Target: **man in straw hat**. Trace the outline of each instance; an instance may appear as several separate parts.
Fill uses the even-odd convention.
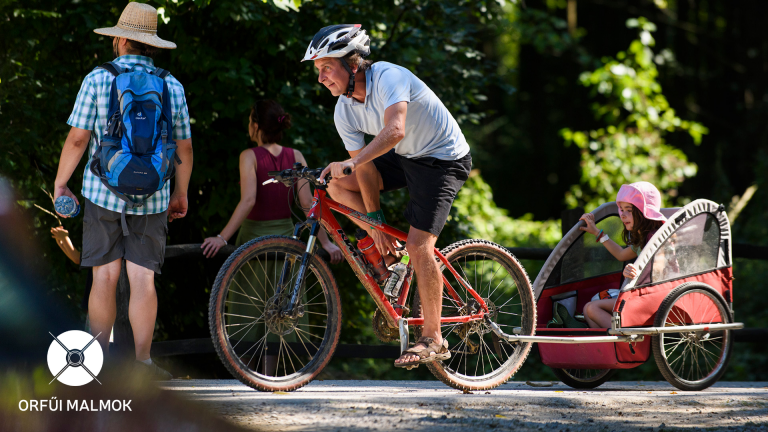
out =
[[[187,211],[187,190],[192,168],[193,157],[189,116],[183,87],[172,75],[166,75],[165,82],[169,91],[172,115],[172,137],[176,142],[178,155],[182,163],[177,165],[174,191],[171,195],[168,182],[140,207],[126,209],[126,223],[130,233],[124,237],[121,225],[121,213],[125,204],[96,177],[86,165],[82,190],[84,199],[82,267],[93,267],[93,284],[88,306],[92,335],[101,334],[97,339],[104,351],[108,351],[110,333],[116,317],[116,287],[124,258],[131,289],[129,311],[129,317],[134,336],[137,368],[157,378],[170,379],[172,375],[151,362],[150,351],[157,310],[157,299],[154,282],[154,274],[159,273],[163,264],[168,222],[185,216]],[[67,184],[90,142],[89,155],[93,156],[106,128],[111,86],[115,75],[102,68],[96,68],[86,76],[77,97],[74,108],[67,122],[72,127],[63,147],[55,183],[55,198],[65,195],[77,200]],[[116,58],[113,62],[124,70],[153,72],[156,68],[151,57],[159,49],[174,49],[177,45],[157,37],[157,10],[149,5],[131,2],[127,5],[115,27],[96,29],[95,33],[112,37],[112,44]]]

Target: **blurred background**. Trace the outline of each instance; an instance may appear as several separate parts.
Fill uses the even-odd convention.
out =
[[[458,120],[472,149],[474,171],[457,199],[438,247],[466,237],[484,237],[508,247],[553,247],[561,237],[561,213],[580,206],[588,210],[614,198],[619,185],[645,179],[660,188],[666,206],[678,206],[701,197],[727,206],[735,243],[768,246],[768,28],[768,3],[761,0],[486,0],[215,0],[149,1],[160,12],[159,36],[178,44],[177,50],[161,51],[154,64],[167,69],[184,85],[192,122],[195,165],[189,191],[190,209],[186,218],[171,223],[169,244],[194,244],[220,232],[239,199],[238,153],[251,146],[246,132],[251,104],[262,98],[276,98],[294,118],[284,144],[299,149],[315,168],[347,156],[333,124],[334,98],[319,84],[313,65],[299,62],[313,34],[324,25],[359,22],[372,35],[372,58],[406,66],[431,87]],[[112,60],[112,41],[91,30],[114,25],[127,2],[107,0],[28,0],[0,2],[0,172],[16,192],[15,206],[22,215],[15,243],[37,245],[30,265],[40,269],[49,302],[84,322],[80,304],[87,276],[58,249],[49,231],[58,221],[40,208],[54,210],[47,191],[52,191],[60,152],[69,127],[65,124],[84,76],[99,64]],[[168,258],[157,282],[159,308],[155,341],[208,338],[207,310],[210,288],[224,257],[209,260],[199,257]],[[750,327],[768,327],[766,287],[768,261],[737,258],[734,263],[736,320]],[[344,305],[343,344],[377,344],[370,322],[375,306],[346,265],[334,265]],[[336,358],[320,378],[433,379],[424,367],[412,372],[392,369],[390,360]],[[724,380],[768,380],[768,350],[763,344],[738,343]],[[231,378],[213,353],[160,358],[177,375],[199,378]],[[407,195],[401,191],[382,198],[388,222],[401,228]],[[532,355],[514,380],[555,380],[555,376]],[[620,372],[614,380],[663,379],[652,361],[642,367]],[[82,218],[63,221],[78,250],[82,240]],[[68,185],[79,197],[86,158]],[[544,261],[524,260],[524,265],[533,280]]]

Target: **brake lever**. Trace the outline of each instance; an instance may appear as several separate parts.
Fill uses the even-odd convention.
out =
[[[273,183],[277,183],[279,182],[275,179],[273,178],[268,180],[267,180],[262,183],[262,185],[265,185]]]

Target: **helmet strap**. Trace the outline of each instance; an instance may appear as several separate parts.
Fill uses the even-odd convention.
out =
[[[355,74],[347,63],[343,58],[339,58],[342,64],[349,74],[349,82],[347,90],[344,94],[347,98],[351,98],[354,92],[355,88]]]

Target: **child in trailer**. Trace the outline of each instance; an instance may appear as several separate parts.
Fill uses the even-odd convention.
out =
[[[586,227],[579,227],[583,231],[595,235],[600,243],[618,260],[623,262],[635,259],[653,235],[666,221],[666,217],[660,212],[661,202],[660,194],[655,186],[647,182],[638,182],[627,185],[622,185],[617,195],[616,201],[619,211],[620,218],[624,225],[622,240],[629,247],[624,248],[612,240],[601,230],[596,228],[594,215],[589,213],[584,214],[580,219],[586,223]],[[610,289],[596,294],[589,303],[584,306],[584,316],[590,328],[611,328],[611,314],[619,293],[619,289]],[[627,264],[623,271],[623,277],[630,279],[638,278],[638,269],[632,264]]]

